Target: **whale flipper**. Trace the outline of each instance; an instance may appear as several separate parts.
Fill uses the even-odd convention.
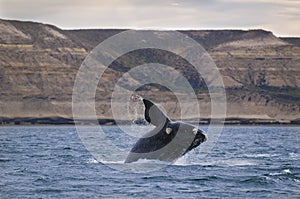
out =
[[[145,108],[144,117],[145,115],[145,120],[150,123],[154,125],[154,126],[158,126],[167,122],[171,120],[163,113],[163,112],[160,108],[151,101],[146,99],[143,99],[143,101]]]

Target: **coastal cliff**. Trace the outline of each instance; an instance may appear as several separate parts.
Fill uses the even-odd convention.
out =
[[[74,82],[78,69],[85,58],[94,47],[107,38],[124,30],[101,29],[87,30],[63,30],[51,25],[38,23],[6,20],[0,20],[0,123],[63,123],[72,124],[72,94]],[[261,30],[186,30],[181,32],[189,36],[201,44],[209,53],[220,70],[226,88],[227,104],[227,123],[291,123],[296,124],[300,122],[300,55],[299,38],[278,38],[269,31]],[[210,119],[210,98],[202,78],[195,75],[195,71],[186,69],[190,67],[183,59],[167,53],[150,49],[134,52],[115,61],[105,75],[102,80],[107,85],[107,89],[102,87],[96,94],[96,109],[100,120],[105,123],[113,123],[110,104],[111,88],[124,72],[128,71],[130,63],[141,64],[154,60],[159,63],[166,63],[173,66],[179,71],[185,75],[195,90],[199,101],[203,124]],[[176,117],[180,111],[177,107],[176,97],[169,91],[156,86],[147,86],[136,92],[161,104],[170,115]]]

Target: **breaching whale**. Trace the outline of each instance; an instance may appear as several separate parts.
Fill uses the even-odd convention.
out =
[[[207,138],[203,131],[193,125],[189,124],[183,122],[173,121],[156,105],[152,101],[145,99],[143,99],[145,110],[144,114],[145,120],[155,126],[155,128],[149,132],[143,135],[135,144],[129,153],[124,163],[129,163],[134,162],[140,159],[152,159],[170,162],[172,162],[198,146],[207,140]]]

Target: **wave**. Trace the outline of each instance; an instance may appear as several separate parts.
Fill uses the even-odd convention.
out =
[[[0,162],[8,162],[12,160],[8,158],[0,158]]]
[[[263,153],[261,154],[245,154],[241,157],[250,158],[265,158],[276,157],[280,155],[278,154],[271,154]]]
[[[139,160],[135,162],[129,163],[129,165],[141,166],[150,165],[159,165],[164,166],[162,165],[187,166],[197,166],[195,165],[202,166],[249,166],[256,165],[258,164],[254,161],[247,160],[241,159],[231,159],[215,161],[201,161],[201,162],[193,160],[188,157],[183,156],[177,160],[173,163],[168,162],[159,160],[147,159],[139,159]],[[97,160],[93,158],[91,158],[86,161],[87,164],[95,164],[100,163],[110,165],[121,165],[125,164],[123,160]]]
[[[300,179],[299,174],[297,171],[295,172],[291,169],[284,169],[278,172],[271,172],[265,175],[266,177],[270,177],[271,178],[275,181],[280,182],[285,181],[283,182],[289,181],[295,183],[300,183]]]
[[[241,159],[230,159],[214,161],[210,161],[208,160],[199,162],[199,160],[191,159],[187,156],[186,158],[185,156],[180,158],[172,165],[181,166],[192,166],[196,165],[203,166],[225,166],[229,167],[230,166],[250,166],[257,165],[257,162],[249,160]]]
[[[108,164],[124,164],[125,160],[109,160],[111,161],[105,160],[97,160],[93,158],[91,158],[86,161],[87,164],[95,164],[99,163]],[[138,161],[130,163],[126,163],[129,164],[138,164],[136,165],[141,164],[171,164],[168,162],[158,160],[146,159],[139,159]]]
[[[300,158],[300,153],[295,153],[291,152],[293,153],[289,153],[289,157],[293,160],[299,160]]]
[[[276,179],[273,179],[267,176],[249,176],[251,177],[246,177],[246,178],[239,181],[239,183],[248,184],[262,185],[275,184],[277,183]]]
[[[87,160],[86,163],[89,164],[95,164],[100,163],[95,159],[91,158]]]
[[[290,169],[285,169],[280,172],[276,172],[270,173],[268,175],[272,176],[276,176],[289,174],[293,174]]]

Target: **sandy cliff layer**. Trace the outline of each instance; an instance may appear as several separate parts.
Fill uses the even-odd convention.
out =
[[[4,121],[10,121],[9,118],[72,118],[72,90],[77,71],[85,57],[98,43],[123,30],[62,30],[54,26],[37,23],[0,20],[0,118]],[[181,31],[205,46],[221,72],[226,89],[227,101],[227,119],[233,121],[238,118],[287,122],[296,121],[300,118],[300,48],[289,39],[278,38],[271,33],[263,30],[240,31],[236,30],[222,30],[204,31]],[[101,81],[107,86],[99,88],[96,94],[98,119],[112,119],[110,105],[111,89],[116,82],[128,68],[129,63],[142,64],[151,61],[162,62],[174,67],[186,76],[197,92],[198,100],[200,104],[201,115],[204,119],[210,118],[210,99],[202,78],[196,75],[186,62],[180,58],[167,53],[151,50],[144,50],[119,58],[106,72]],[[149,86],[141,89],[137,93],[161,103],[173,118],[178,116],[180,112],[176,98],[170,93],[162,88]]]

